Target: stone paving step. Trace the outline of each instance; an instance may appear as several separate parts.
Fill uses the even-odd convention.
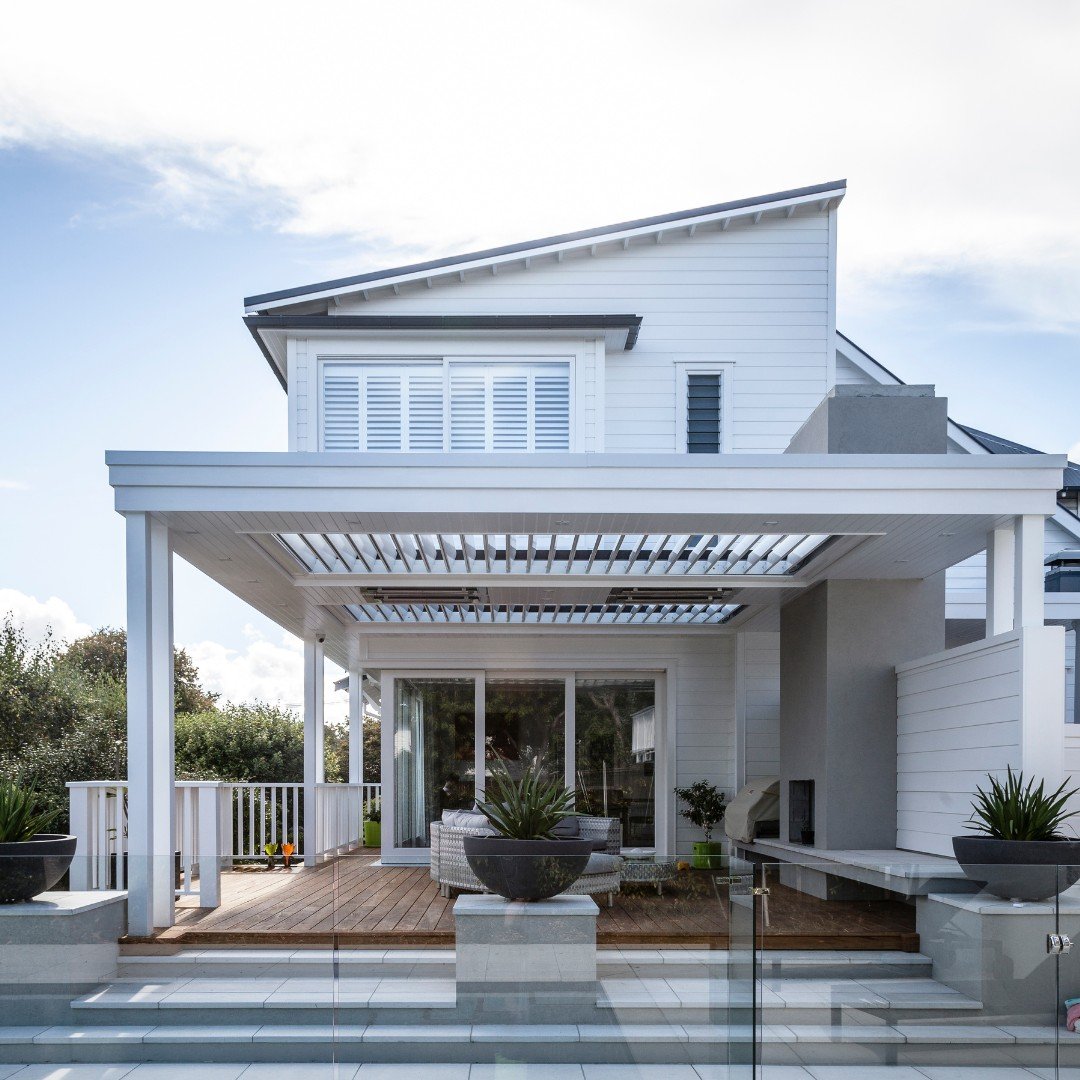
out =
[[[0,1061],[23,1062],[326,1062],[330,1061],[426,1063],[533,1063],[538,1066],[590,1063],[720,1066],[749,1047],[750,1028],[685,1025],[474,1025],[438,1026],[377,1024],[304,1026],[233,1024],[202,1028],[195,1039],[189,1027],[166,1025],[98,1027],[0,1028]],[[815,1078],[830,1066],[850,1064],[864,1069],[859,1080],[873,1080],[881,1066],[984,1067],[1039,1068],[1052,1066],[1060,1033],[1054,1028],[977,1027],[940,1024],[878,1027],[767,1025],[760,1032],[767,1080],[783,1066],[801,1065]],[[1080,1036],[1064,1035],[1062,1050],[1066,1067],[1080,1065]],[[435,1079],[425,1069],[425,1080]]]
[[[320,975],[336,966],[339,973],[362,975],[452,976],[455,959],[454,950],[422,949],[206,949],[186,949],[171,954],[123,953],[120,959],[120,975],[129,976],[231,975],[239,973],[252,976]],[[758,972],[762,977],[894,977],[930,974],[931,959],[916,953],[873,951],[802,951],[770,950],[759,953]],[[599,949],[598,966],[600,975],[634,977],[662,970],[664,978],[675,974],[690,976],[706,971],[726,972],[730,958],[727,950],[625,949]]]

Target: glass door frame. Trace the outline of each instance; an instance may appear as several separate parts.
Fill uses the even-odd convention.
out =
[[[658,855],[665,856],[675,852],[675,818],[673,797],[667,797],[675,782],[675,714],[674,701],[675,675],[673,662],[665,661],[653,669],[632,662],[622,666],[606,661],[594,667],[569,665],[564,662],[544,666],[533,663],[493,662],[481,668],[474,665],[433,664],[430,659],[414,667],[400,661],[381,669],[382,721],[381,755],[383,861],[388,865],[428,865],[429,848],[394,848],[394,746],[393,731],[398,679],[472,678],[474,685],[475,740],[474,745],[475,798],[482,798],[486,772],[486,679],[530,678],[564,682],[565,718],[564,782],[571,791],[575,790],[576,747],[575,728],[576,687],[578,678],[621,680],[631,677],[653,681],[657,731],[656,762],[657,792],[665,792],[664,798],[657,796],[655,808],[655,848]]]

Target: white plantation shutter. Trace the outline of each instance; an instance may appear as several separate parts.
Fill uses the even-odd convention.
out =
[[[487,380],[484,372],[464,367],[452,366],[450,374],[450,449],[454,451],[487,450]]]
[[[521,451],[529,449],[529,378],[525,373],[511,374],[491,373],[492,422],[492,449],[496,451]]]
[[[410,451],[439,451],[443,450],[444,401],[443,371],[441,367],[409,372],[407,376],[407,446]]]
[[[370,371],[365,374],[364,385],[364,449],[370,451],[386,451],[402,449],[403,424],[402,419],[403,377],[401,373],[390,371]]]
[[[327,370],[323,380],[323,449],[329,451],[353,451],[359,449],[360,431],[360,376],[356,374],[334,374]]]
[[[567,451],[571,448],[571,392],[569,364],[556,362],[519,363],[501,360],[496,362],[413,362],[406,364],[352,362],[326,366],[322,379],[322,447],[326,450],[402,451],[492,451],[496,452]]]
[[[570,447],[570,396],[569,371],[555,374],[537,373],[534,377],[534,449],[538,451],[567,451]]]

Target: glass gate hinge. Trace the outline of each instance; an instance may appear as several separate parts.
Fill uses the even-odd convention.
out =
[[[760,896],[766,896],[770,895],[770,890],[766,887],[755,887],[749,890],[749,895]]]
[[[1070,953],[1073,947],[1073,943],[1070,937],[1065,934],[1060,934],[1052,933],[1047,935],[1047,953],[1051,955],[1064,955]]]

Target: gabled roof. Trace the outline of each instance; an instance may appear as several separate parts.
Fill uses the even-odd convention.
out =
[[[831,182],[638,219],[422,262],[245,297],[244,304],[248,312],[336,293],[384,285],[401,278],[455,270],[462,267],[496,263],[510,257],[549,250],[554,252],[625,234],[646,234],[664,231],[664,227],[684,227],[698,219],[731,217],[742,211],[749,211],[756,216],[774,208],[790,207],[819,199],[825,204],[842,198],[846,189],[846,180]]]
[[[965,425],[958,425],[988,451],[993,454],[1040,454],[1044,452]],[[1063,490],[1080,490],[1080,464],[1069,461],[1064,471]]]

